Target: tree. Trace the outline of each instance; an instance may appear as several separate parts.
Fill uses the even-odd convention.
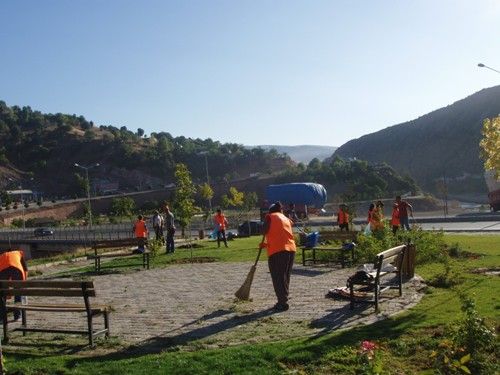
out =
[[[191,178],[191,174],[185,164],[180,163],[176,165],[175,174],[175,178],[176,190],[174,196],[173,209],[180,225],[184,236],[185,227],[189,225],[196,210],[194,203],[194,197],[196,190]]]
[[[204,220],[206,224],[206,222],[211,213],[210,211],[211,207],[211,200],[214,196],[214,192],[210,185],[207,183],[203,183],[205,184],[200,185],[198,190],[202,199],[202,200],[207,202],[207,206],[205,206]]]
[[[229,194],[227,195],[222,196],[222,200],[223,206],[228,207],[235,207],[235,208],[243,206],[244,200],[245,195],[244,192],[240,192],[234,187],[230,187],[229,192]]]
[[[137,135],[142,138],[145,132],[142,128],[138,128],[137,131]]]
[[[483,138],[480,142],[481,152],[481,156],[484,161],[484,166],[486,170],[492,170],[494,173],[496,178],[500,179],[500,116],[490,119],[485,119],[483,123],[483,131],[482,129]]]
[[[258,202],[258,197],[257,193],[253,192],[249,192],[245,194],[243,206],[246,211],[249,211],[256,207]]]
[[[113,198],[112,202],[111,203],[111,214],[114,216],[126,216],[131,217],[135,208],[135,204],[134,200],[128,197],[125,197],[121,198]]]

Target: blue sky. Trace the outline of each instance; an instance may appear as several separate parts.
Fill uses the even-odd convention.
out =
[[[175,136],[206,138],[249,145],[262,144],[313,144],[339,146],[349,140],[394,124],[410,120],[485,88],[500,84],[500,74],[476,66],[480,62],[500,70],[500,0],[347,1],[245,1],[215,1],[37,0],[1,0],[0,5],[0,99],[11,105],[28,106],[44,112],[82,115],[98,124],[125,126],[132,131],[142,127],[147,133],[165,131]]]

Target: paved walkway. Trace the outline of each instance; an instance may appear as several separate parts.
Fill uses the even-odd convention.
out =
[[[324,297],[330,288],[345,286],[346,278],[353,273],[353,269],[341,269],[295,266],[291,280],[291,291],[290,310],[282,313],[274,313],[269,309],[276,302],[266,262],[259,263],[252,287],[251,302],[239,302],[234,297],[234,293],[242,284],[251,266],[251,262],[238,263],[213,263],[176,265],[163,268],[93,276],[97,291],[96,303],[112,304],[114,310],[111,314],[111,332],[126,343],[135,344],[154,351],[177,345],[188,345],[193,341],[208,347],[282,339],[327,332],[360,324],[370,324],[418,303],[422,294],[418,292],[422,285],[418,278],[406,283],[403,297],[391,298],[381,304],[381,314],[375,314],[373,307],[359,307],[351,312],[347,301],[337,301]],[[31,314],[28,320],[36,324],[53,326],[62,321],[64,325],[81,328],[85,326],[85,319],[74,314]],[[98,324],[103,322],[99,317]]]

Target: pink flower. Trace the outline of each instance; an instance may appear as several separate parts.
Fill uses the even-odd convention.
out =
[[[376,350],[377,346],[376,343],[366,340],[361,343],[361,347],[362,351],[367,352],[372,352],[375,348]]]

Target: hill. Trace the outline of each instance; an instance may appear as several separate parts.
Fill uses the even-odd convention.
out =
[[[356,158],[377,163],[386,162],[400,173],[410,175],[423,188],[430,191],[439,191],[440,180],[446,179],[448,192],[453,194],[486,192],[483,174],[483,163],[479,155],[479,144],[483,120],[500,114],[500,86],[495,86],[478,92],[449,106],[437,110],[411,121],[389,127],[348,142],[337,149],[334,155],[346,158]]]
[[[250,147],[259,147],[263,149],[268,151],[274,149],[281,154],[286,154],[294,161],[298,163],[302,163],[306,164],[315,158],[321,161],[331,156],[337,148],[333,146],[307,145],[286,146],[284,145],[260,145],[258,146],[247,146]]]
[[[0,177],[0,190],[21,187],[44,191],[48,195],[58,195],[73,196],[82,194],[82,181],[86,172],[75,167],[75,163],[85,166],[99,164],[99,168],[92,168],[90,172],[95,191],[100,190],[100,186],[115,184],[122,191],[139,190],[162,187],[172,182],[176,163],[185,163],[191,171],[194,183],[206,182],[207,166],[212,184],[247,177],[257,172],[268,174],[276,173],[293,164],[288,156],[256,148],[250,149],[238,144],[222,143],[208,139],[194,139],[183,137],[173,137],[168,132],[153,133],[146,137],[142,129],[132,132],[123,126],[119,128],[111,125],[96,126],[82,116],[62,114],[44,114],[29,107],[7,106],[5,102],[0,101]]]
[[[82,116],[62,114],[44,114],[29,107],[8,106],[0,100],[0,138],[3,142],[0,148],[0,192],[21,187],[44,192],[44,196],[83,197],[86,193],[86,171],[76,166],[93,167],[88,170],[93,194],[100,194],[155,189],[160,189],[172,183],[176,164],[185,163],[192,174],[193,181],[198,184],[206,182],[208,172],[210,181],[219,196],[226,193],[230,185],[237,185],[240,190],[262,192],[269,183],[309,181],[322,183],[328,188],[332,198],[336,195],[339,199],[378,198],[391,196],[398,192],[418,191],[418,187],[411,178],[402,177],[387,165],[371,165],[359,160],[349,162],[336,158],[326,162],[318,160],[324,155],[330,155],[334,147],[316,146],[267,146],[250,148],[239,144],[223,143],[209,139],[195,139],[183,137],[172,137],[168,132],[152,133],[147,137],[140,127],[135,133],[123,126],[119,128],[111,125],[95,125]],[[313,158],[308,164],[296,163],[288,155],[279,153],[277,147],[282,151],[296,151]],[[262,147],[270,147],[268,152]]]

